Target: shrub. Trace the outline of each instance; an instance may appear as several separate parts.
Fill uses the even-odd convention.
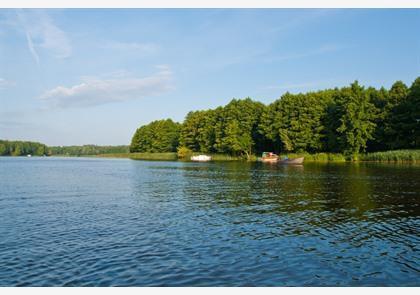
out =
[[[181,159],[183,159],[191,157],[191,156],[193,152],[188,148],[184,146],[180,146],[182,147],[178,147],[177,152],[177,157]]]

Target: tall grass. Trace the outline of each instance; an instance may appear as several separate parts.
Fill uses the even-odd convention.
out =
[[[143,160],[162,161],[173,161],[178,159],[177,154],[178,153],[173,152],[170,152],[166,153],[131,153],[129,154],[129,158],[136,160]]]
[[[241,157],[228,155],[229,154],[210,154],[211,158],[212,156],[212,161],[231,161],[246,160],[246,159]]]
[[[124,153],[106,154],[96,155],[96,157],[117,158],[129,158],[137,160],[153,160],[172,161],[179,160],[186,161],[190,161],[190,157],[194,155],[199,155],[204,153],[193,152],[182,159],[179,159],[177,153],[168,152],[170,153]],[[227,154],[207,154],[205,155],[209,155],[212,157],[212,161],[233,161],[246,160],[245,158],[236,156],[232,156]],[[255,161],[256,157],[252,155],[250,161]]]
[[[106,154],[102,154],[94,155],[94,157],[109,158],[130,158],[131,154],[129,153],[110,153]]]
[[[304,161],[307,162],[345,162],[346,160],[345,156],[343,154],[335,153],[317,153],[313,154],[305,153],[289,153],[287,154],[281,154],[280,156],[282,159],[285,155],[286,156],[290,159],[298,158],[301,157],[305,157]]]
[[[213,162],[214,161],[237,161],[246,160],[246,157],[234,156],[227,154],[218,154],[206,153],[192,152],[192,153],[185,157],[184,159],[179,159],[185,161],[190,161],[191,156],[195,156],[203,154],[211,156]],[[252,156],[250,160],[254,159],[254,156]]]
[[[392,151],[378,152],[364,154],[360,155],[360,160],[363,161],[370,161],[393,162],[420,162],[420,150],[396,150]]]

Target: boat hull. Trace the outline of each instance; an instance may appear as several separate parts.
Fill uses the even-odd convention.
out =
[[[277,163],[279,161],[278,158],[261,158],[261,161],[267,163]]]
[[[304,160],[304,157],[299,157],[301,158],[290,159],[282,160],[278,162],[279,164],[294,165],[299,165],[303,164]]]
[[[193,156],[189,159],[192,161],[201,162],[206,162],[211,161],[211,156],[204,155],[200,155],[198,156]]]

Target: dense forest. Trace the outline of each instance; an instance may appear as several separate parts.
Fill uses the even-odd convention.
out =
[[[169,119],[154,121],[137,129],[132,139],[130,152],[173,152],[180,149],[206,153],[223,153],[233,155],[249,156],[264,151],[285,152],[333,152],[356,156],[360,153],[400,149],[414,149],[420,147],[420,76],[408,87],[401,81],[395,82],[390,89],[367,87],[363,87],[356,81],[347,87],[297,94],[286,93],[273,103],[266,105],[248,98],[241,100],[234,99],[225,106],[213,109],[189,112],[181,125]]]
[[[35,156],[83,156],[88,156],[105,154],[123,154],[129,152],[129,146],[124,145],[120,146],[100,146],[94,145],[72,146],[57,146],[49,147],[44,144],[36,142],[24,141],[14,141],[0,140],[0,156],[24,156],[28,155]]]
[[[87,156],[105,154],[129,153],[129,147],[124,145],[118,146],[108,146],[86,145],[81,146],[56,146],[50,147],[51,155],[64,156]]]
[[[179,143],[179,135],[181,124],[173,122],[171,119],[164,120],[154,121],[147,125],[138,128],[133,137],[130,147],[130,152],[170,152],[175,151]]]
[[[14,141],[0,140],[0,156],[16,156],[29,155],[42,156],[50,154],[48,147],[42,143],[26,141]]]

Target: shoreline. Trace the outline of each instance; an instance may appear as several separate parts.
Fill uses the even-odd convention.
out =
[[[420,164],[420,150],[395,150],[393,151],[378,152],[372,153],[360,154],[355,158],[336,153],[318,153],[314,154],[304,153],[290,153],[279,154],[280,158],[286,156],[291,159],[301,157],[305,157],[305,163],[389,163],[412,164]],[[194,162],[188,159],[193,155],[199,155],[200,153],[195,152],[183,158],[178,157],[177,152],[169,152],[167,153],[114,153],[87,155],[74,155],[66,154],[50,155],[45,157],[72,158],[102,158],[127,159],[149,161],[171,161]],[[238,156],[233,156],[226,154],[209,154],[212,158],[211,162],[257,162],[258,160],[257,156],[253,155],[248,159]],[[33,155],[34,158],[42,158],[46,156],[39,156]],[[8,156],[3,157],[28,157],[26,156]]]
[[[401,156],[402,151],[391,151],[374,153],[360,154],[358,159],[347,158],[341,154],[336,154],[320,153],[316,154],[298,153],[282,154],[278,155],[281,157],[287,156],[290,158],[305,157],[305,163],[390,163],[413,164],[420,164],[420,150],[413,150],[409,151],[405,151],[405,157]],[[194,162],[183,158],[178,158],[177,153],[173,152],[171,153],[115,153],[91,155],[51,155],[47,157],[72,158],[77,158],[81,157],[90,158],[114,158],[138,160],[151,161],[171,161]],[[227,154],[207,154],[212,156],[212,162],[229,162],[233,161],[246,162],[257,162],[257,158],[254,154],[251,159],[246,159],[242,157],[226,155]],[[197,155],[200,153],[194,153],[191,155]],[[43,156],[32,156],[37,158]],[[380,153],[381,158],[377,157]],[[14,156],[4,156],[7,157],[16,157]],[[25,156],[17,156],[20,157],[27,157]]]

